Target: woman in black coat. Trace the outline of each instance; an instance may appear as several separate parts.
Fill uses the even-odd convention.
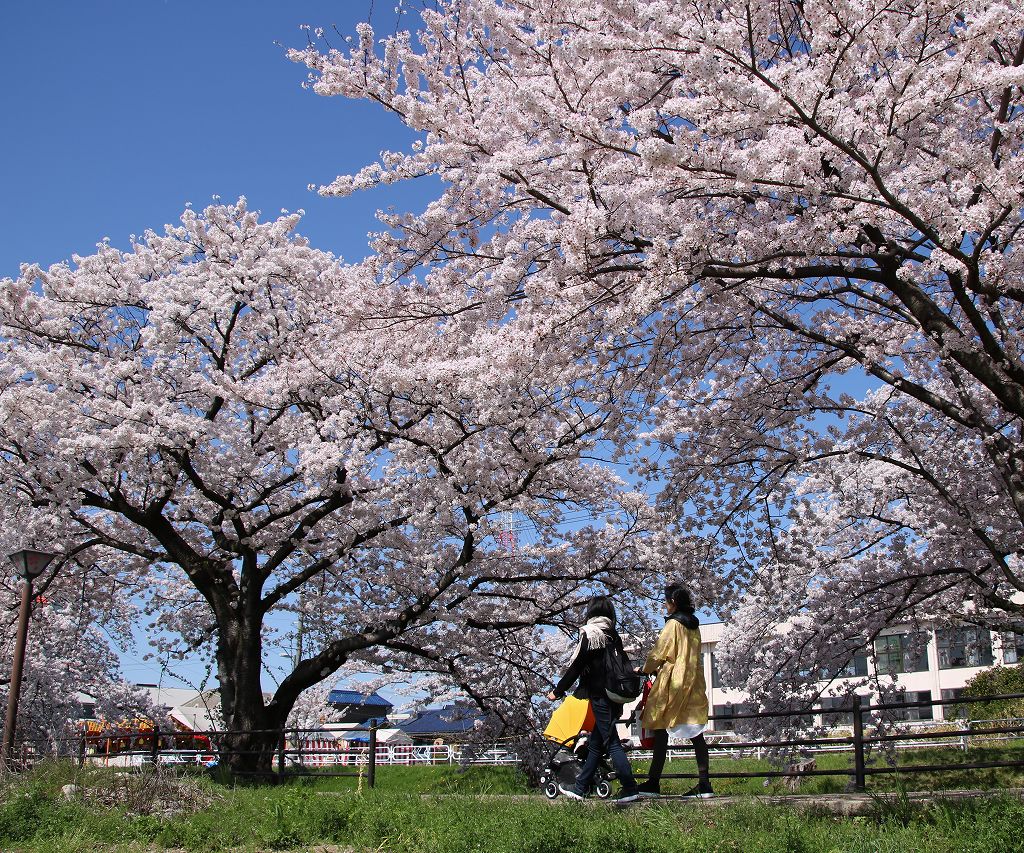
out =
[[[620,795],[615,802],[631,802],[639,798],[637,786],[627,756],[619,738],[616,723],[622,712],[622,705],[610,701],[606,692],[605,654],[610,644],[616,644],[621,648],[622,642],[616,630],[616,615],[610,599],[604,595],[591,598],[586,611],[585,624],[581,627],[578,643],[566,672],[548,695],[548,699],[554,701],[563,697],[570,686],[579,681],[573,694],[576,698],[590,700],[596,722],[589,738],[587,757],[574,785],[568,788],[559,786],[562,794],[571,799],[584,799],[588,794],[601,758],[608,754],[622,787]]]

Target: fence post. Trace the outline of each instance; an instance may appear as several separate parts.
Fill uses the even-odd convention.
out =
[[[864,741],[862,711],[862,700],[860,695],[853,695],[853,737],[854,759],[854,789],[859,792],[866,791],[866,780],[864,756]]]
[[[151,758],[154,768],[158,766],[160,746],[160,731],[158,725],[154,725],[152,738]]]
[[[369,788],[373,788],[375,784],[376,754],[377,748],[377,723],[372,723],[369,728],[369,750],[367,770],[367,784]]]
[[[278,768],[278,777],[276,781],[279,783],[284,781],[285,761],[285,757],[287,741],[286,736],[286,730],[282,729],[279,742],[277,762]]]
[[[78,766],[83,767],[85,763],[87,747],[86,735],[83,733],[80,739],[78,750]]]

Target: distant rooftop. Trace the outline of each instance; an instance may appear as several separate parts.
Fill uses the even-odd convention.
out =
[[[449,705],[442,708],[426,709],[407,721],[398,724],[400,729],[410,735],[447,734],[454,734],[466,732],[472,730],[483,717],[479,711],[469,706],[463,705]]]
[[[375,692],[369,695],[356,690],[333,689],[328,696],[328,703],[333,705],[367,707],[388,709],[392,708],[392,704]]]

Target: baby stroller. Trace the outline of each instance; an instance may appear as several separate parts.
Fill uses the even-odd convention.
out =
[[[540,781],[543,792],[550,800],[559,796],[559,786],[568,787],[573,785],[582,768],[587,756],[586,733],[592,729],[594,721],[589,702],[568,696],[555,711],[544,733],[545,739],[551,743],[553,748],[542,771]],[[612,790],[611,781],[617,777],[606,756],[599,764],[592,783],[592,792],[597,798],[609,799]]]
[[[553,800],[559,796],[559,787],[569,787],[573,786],[583,766],[587,753],[585,733],[580,733],[568,742],[555,744],[553,752],[549,756],[540,778],[541,787],[546,797]],[[617,776],[605,757],[600,762],[592,784],[592,794],[601,799],[608,799],[611,795],[612,790],[611,781]]]

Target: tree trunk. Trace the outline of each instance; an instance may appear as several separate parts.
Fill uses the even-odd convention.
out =
[[[220,755],[221,763],[228,768],[233,775],[265,781],[275,779],[276,765],[275,760],[282,736],[282,729],[267,729],[260,727],[254,727],[249,730],[232,730],[220,737]]]
[[[262,643],[260,619],[256,617],[251,619],[240,619],[232,625],[223,627],[220,633],[217,653],[222,713],[226,731],[221,737],[220,760],[233,774],[268,779],[276,772],[275,758],[290,708],[283,709],[276,703],[270,706],[264,701],[261,682],[262,660]]]

